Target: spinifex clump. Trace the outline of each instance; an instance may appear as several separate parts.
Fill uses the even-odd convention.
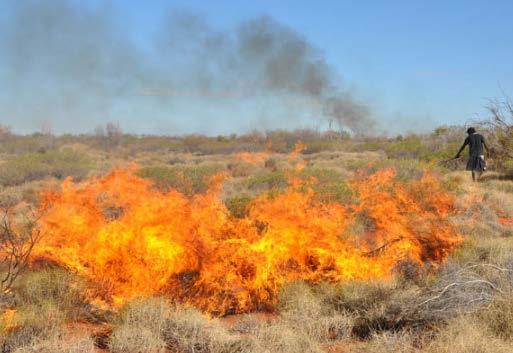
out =
[[[176,191],[163,192],[153,187],[151,182],[136,176],[131,170],[115,170],[104,177],[95,177],[79,183],[66,180],[58,192],[47,192],[42,195],[42,207],[49,208],[40,220],[44,238],[33,256],[47,258],[88,278],[96,287],[95,295],[116,306],[136,297],[163,294],[215,314],[223,314],[271,308],[275,303],[278,289],[286,282],[301,279],[313,282],[324,281],[340,282],[355,279],[389,278],[398,263],[407,260],[422,266],[427,262],[439,264],[461,240],[448,221],[453,208],[453,198],[441,189],[436,178],[426,175],[420,180],[402,183],[393,179],[394,171],[383,170],[355,181],[351,184],[355,194],[353,204],[320,203],[307,185],[292,185],[284,192],[273,196],[263,195],[252,201],[244,218],[232,217],[219,197],[220,182],[214,184],[207,193],[189,198]]]

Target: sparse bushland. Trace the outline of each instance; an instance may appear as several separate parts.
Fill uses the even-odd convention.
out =
[[[2,303],[3,316],[0,321],[0,338],[3,352],[53,352],[62,353],[95,352],[94,344],[99,344],[92,329],[83,329],[78,335],[69,326],[79,323],[108,329],[102,346],[106,352],[121,353],[143,352],[266,353],[332,352],[371,353],[473,353],[510,352],[513,344],[513,224],[508,223],[513,214],[513,181],[501,173],[488,173],[480,184],[472,184],[468,173],[450,171],[458,166],[437,165],[432,161],[452,156],[464,137],[463,129],[448,127],[423,136],[405,136],[401,138],[354,138],[337,136],[332,139],[312,131],[254,133],[241,136],[206,137],[202,136],[174,137],[121,135],[115,144],[106,149],[95,136],[59,136],[49,140],[47,135],[17,136],[10,132],[0,136],[0,149],[3,153],[0,177],[5,192],[36,186],[26,182],[48,177],[61,178],[70,175],[78,178],[104,171],[98,160],[107,161],[109,165],[122,165],[128,158],[142,166],[139,173],[164,189],[174,188],[188,195],[206,191],[210,177],[227,166],[231,191],[223,201],[233,217],[244,217],[248,203],[261,192],[278,192],[287,186],[287,178],[317,179],[311,185],[317,197],[324,202],[350,202],[354,198],[346,184],[361,170],[375,170],[385,167],[394,167],[400,180],[418,179],[426,169],[445,174],[442,187],[453,191],[456,198],[456,213],[451,219],[465,240],[444,266],[419,268],[406,261],[397,266],[395,279],[372,282],[361,281],[314,284],[298,281],[285,285],[280,292],[275,312],[262,315],[256,313],[227,318],[210,318],[196,310],[159,298],[138,299],[113,313],[91,303],[85,280],[65,270],[34,264],[34,268],[21,274]],[[304,169],[298,171],[287,155],[299,140],[307,146],[299,157],[304,163]],[[266,158],[252,164],[239,160],[233,154],[241,151],[265,152]],[[85,153],[65,148],[79,144]],[[23,202],[35,202],[36,198],[27,198]]]
[[[121,127],[112,123],[99,127],[91,134],[72,135],[68,134],[57,136],[49,134],[36,133],[29,135],[17,135],[5,127],[0,134],[0,152],[9,155],[16,155],[61,149],[68,146],[77,145],[87,146],[90,150],[99,153],[107,152],[111,155],[130,156],[151,153],[186,153],[199,155],[232,154],[245,151],[252,152],[290,153],[300,141],[305,145],[302,154],[307,155],[331,151],[359,152],[364,151],[384,151],[390,158],[397,159],[403,158],[429,160],[453,155],[453,149],[458,147],[465,129],[459,127],[442,127],[430,134],[401,136],[388,138],[382,137],[352,137],[348,134],[331,131],[322,132],[314,130],[302,129],[293,131],[277,130],[262,132],[256,131],[240,135],[233,135],[211,137],[200,135],[174,136],[161,136],[151,135],[141,136],[123,133]]]

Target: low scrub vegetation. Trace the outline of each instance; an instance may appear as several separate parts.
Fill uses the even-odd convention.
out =
[[[457,170],[461,165],[436,162],[454,156],[464,136],[464,129],[443,127],[430,134],[385,138],[352,137],[345,134],[326,134],[308,130],[255,132],[242,135],[208,137],[197,135],[178,137],[128,135],[118,131],[113,135],[54,136],[42,135],[17,136],[8,131],[0,131],[0,182],[3,193],[21,194],[36,184],[70,176],[78,179],[105,171],[108,166],[124,166],[133,161],[140,166],[138,175],[152,181],[157,188],[178,190],[188,196],[206,192],[214,176],[223,171],[228,181],[221,192],[230,217],[245,218],[250,202],[263,193],[279,194],[295,179],[303,181],[302,190],[312,190],[317,199],[327,203],[353,204],[358,198],[351,187],[351,180],[362,173],[388,168],[395,168],[397,180],[419,179],[426,171],[442,176],[443,188],[451,191],[456,200],[450,221],[465,240],[443,265],[427,263],[423,268],[406,259],[395,267],[393,276],[379,281],[354,281],[342,283],[313,283],[297,280],[281,287],[274,310],[220,318],[210,317],[192,308],[162,297],[136,299],[121,307],[93,300],[87,279],[48,263],[34,261],[1,296],[0,345],[2,352],[35,353],[111,352],[116,353],[295,353],[299,352],[402,353],[473,353],[512,352],[513,342],[513,182],[507,173],[488,173],[480,184],[472,184],[469,175]],[[351,231],[364,237],[368,226],[363,215],[351,225]],[[255,161],[239,159],[239,152],[260,152]],[[306,146],[298,156],[289,156],[299,141]],[[34,198],[20,198],[19,204],[37,202],[37,189]],[[502,153],[502,167],[509,162]],[[510,146],[502,140],[503,148]]]
[[[93,162],[87,157],[82,154],[69,149],[64,149],[63,151],[55,150],[31,153],[21,155],[9,158],[1,165],[0,174],[0,184],[4,186],[20,185],[24,183],[49,177],[54,177],[60,179],[70,176],[77,179],[84,178],[94,167]]]
[[[186,167],[163,167],[159,166],[145,167],[141,168],[138,173],[141,177],[151,179],[157,187],[165,190],[174,189],[188,195],[192,195],[205,192],[210,185],[211,177],[222,170],[220,166],[212,165],[208,166]]]

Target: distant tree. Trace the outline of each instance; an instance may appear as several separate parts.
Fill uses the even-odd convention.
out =
[[[488,104],[487,109],[491,115],[483,124],[489,129],[489,135],[488,139],[492,155],[496,163],[499,168],[503,167],[507,161],[513,159],[513,102],[510,97],[506,97],[501,100],[493,100]]]
[[[55,149],[56,145],[56,140],[53,128],[52,122],[50,120],[46,120],[42,122],[39,137],[40,145],[37,152],[44,153],[49,150]]]
[[[108,138],[116,138],[122,136],[122,131],[119,125],[119,123],[115,123],[109,122],[106,125],[106,134]]]
[[[49,136],[54,135],[53,130],[53,126],[51,121],[50,120],[46,120],[42,122],[40,131],[42,135],[46,135]]]
[[[12,137],[12,129],[10,126],[6,125],[0,125],[0,141],[4,141]]]
[[[118,123],[109,122],[104,125],[97,125],[94,131],[95,138],[96,138],[103,148],[108,150],[117,147],[121,143],[122,135],[123,137],[123,132]]]
[[[109,142],[109,146],[112,148],[119,146],[123,134],[122,130],[119,125],[119,123],[115,123],[109,122],[106,125],[106,136]]]
[[[100,138],[105,138],[106,135],[104,126],[102,125],[97,125],[95,128],[94,133],[95,137]]]

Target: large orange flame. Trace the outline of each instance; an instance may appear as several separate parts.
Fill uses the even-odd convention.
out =
[[[42,194],[42,206],[46,211],[40,222],[44,236],[33,256],[48,259],[73,270],[95,283],[96,296],[116,306],[139,296],[163,294],[211,313],[222,314],[272,308],[276,300],[277,291],[286,282],[298,279],[314,282],[385,278],[390,277],[399,263],[409,261],[420,265],[441,263],[460,241],[448,219],[453,209],[453,197],[441,189],[435,177],[426,174],[421,180],[404,183],[396,182],[393,170],[384,170],[369,176],[362,176],[352,183],[355,201],[347,205],[320,203],[308,185],[290,186],[284,193],[260,196],[249,204],[247,217],[233,218],[221,200],[219,179],[205,194],[188,197],[174,190],[167,192],[159,191],[148,181],[137,176],[130,170],[115,170],[103,177],[93,177],[78,184],[66,179],[60,191]]]

